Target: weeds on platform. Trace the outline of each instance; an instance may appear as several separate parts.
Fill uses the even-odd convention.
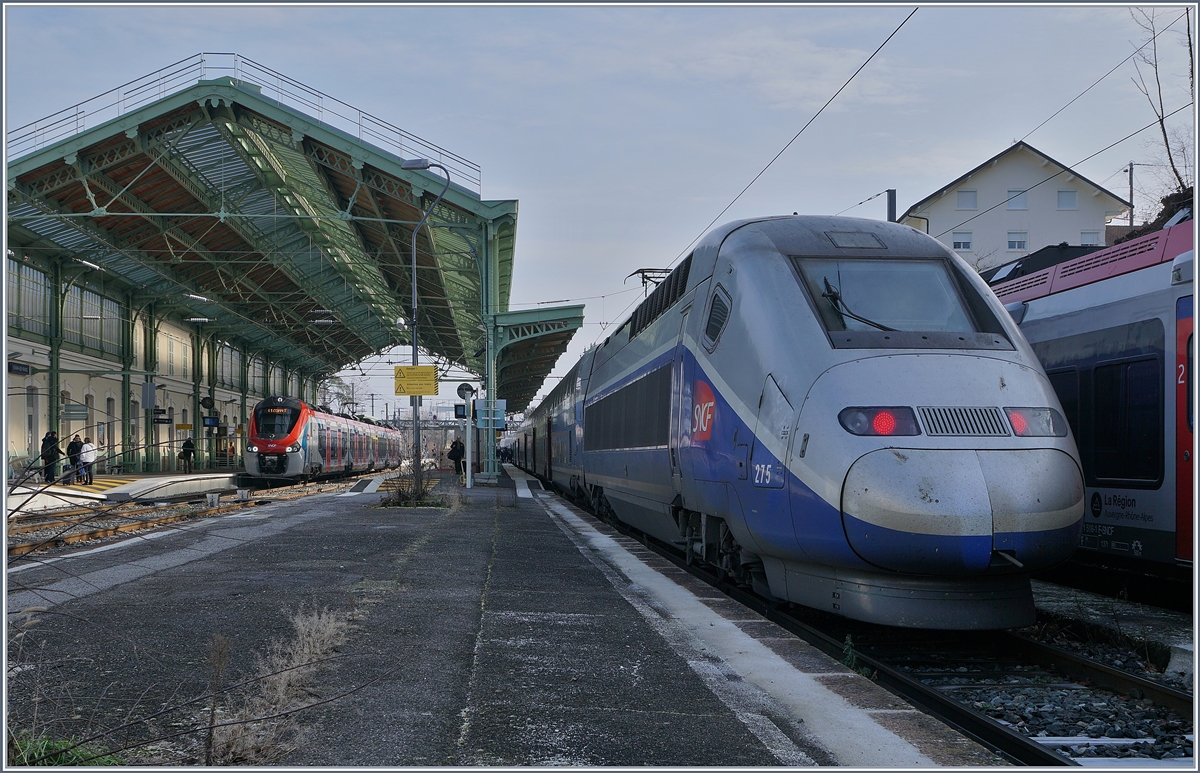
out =
[[[19,731],[16,735],[9,733],[7,761],[8,766],[117,766],[126,764],[123,759],[110,753],[103,747],[90,744],[82,744],[75,739],[60,740],[43,737],[32,737]]]
[[[6,766],[68,765],[111,766],[125,764],[124,760],[92,738],[81,738],[76,731],[83,712],[75,705],[75,695],[78,685],[56,679],[56,671],[70,664],[71,658],[60,655],[48,657],[32,636],[44,608],[31,608],[10,619],[7,646],[7,687],[11,696],[14,691],[25,699],[20,711],[15,710],[11,700],[6,718]],[[64,706],[70,719],[64,721]]]
[[[267,764],[277,761],[298,747],[304,738],[297,712],[319,696],[309,683],[313,672],[345,641],[346,623],[345,617],[326,610],[294,613],[291,617],[293,636],[289,640],[272,642],[265,655],[258,656],[255,676],[227,695],[224,710],[215,697],[221,694],[228,653],[228,640],[214,635],[209,650],[213,700],[207,710],[204,764],[209,765],[228,765]]]
[[[346,638],[347,615],[326,610],[289,613],[292,635],[275,641],[253,659],[251,676],[234,677],[231,673],[232,645],[224,636],[214,635],[209,641],[206,661],[210,673],[208,689],[194,697],[180,696],[181,689],[148,701],[149,688],[124,702],[114,688],[120,678],[107,685],[95,683],[91,676],[71,676],[74,665],[90,666],[89,658],[65,656],[34,635],[41,617],[53,613],[40,608],[27,610],[9,621],[7,683],[10,697],[6,722],[8,766],[59,765],[193,764],[222,765],[268,764],[279,760],[303,743],[302,711],[338,700],[361,686],[339,695],[321,696],[313,677],[318,668],[330,661]]]
[[[847,634],[845,638],[843,649],[843,657],[842,664],[864,677],[874,680],[876,676],[876,672],[872,669],[868,667],[858,665],[858,657],[852,641],[851,635]]]
[[[380,488],[382,507],[448,507],[447,497],[439,490],[440,479],[435,463],[429,458],[422,467],[422,474],[419,481],[414,477],[412,464],[407,460],[402,461],[399,474],[384,481]]]
[[[399,486],[385,490],[379,504],[383,507],[449,507],[449,500],[444,494],[436,490],[437,480],[426,481],[421,495],[414,495],[414,489],[410,487]]]

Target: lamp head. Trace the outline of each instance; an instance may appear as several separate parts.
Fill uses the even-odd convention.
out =
[[[431,162],[427,159],[418,158],[401,161],[401,169],[406,170],[426,170],[430,168]]]

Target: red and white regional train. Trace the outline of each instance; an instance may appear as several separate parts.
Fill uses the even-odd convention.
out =
[[[316,407],[294,398],[273,396],[260,401],[252,410],[245,456],[247,474],[252,477],[279,479],[284,478],[313,478],[395,467],[399,465],[404,444],[401,432],[390,428],[320,411]]]
[[[1193,397],[1193,222],[1189,220],[1144,236],[1047,267],[1016,262],[1000,268],[989,280],[995,294],[1008,308],[1040,360],[1060,400],[1080,451],[1086,487],[1086,515],[1077,560],[1089,554],[1107,563],[1128,564],[1190,572],[1193,559],[1193,483],[1195,460]]]

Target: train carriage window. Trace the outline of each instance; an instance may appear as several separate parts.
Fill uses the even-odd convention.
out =
[[[714,291],[706,324],[704,334],[706,348],[712,351],[715,347],[728,319],[731,305],[729,297],[722,287],[718,286]]]
[[[1094,430],[1092,442],[1093,472],[1096,479],[1124,481],[1161,481],[1163,466],[1162,455],[1163,433],[1162,366],[1157,358],[1097,366],[1093,374],[1093,420]]]

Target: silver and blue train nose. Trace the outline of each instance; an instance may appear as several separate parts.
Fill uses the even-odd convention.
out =
[[[867,453],[850,467],[843,486],[842,519],[849,544],[862,559],[882,568],[911,574],[972,575],[1003,569],[1037,571],[1065,561],[1078,546],[1084,512],[1084,487],[1079,467],[1071,456],[1057,449],[955,450],[889,448]]]

